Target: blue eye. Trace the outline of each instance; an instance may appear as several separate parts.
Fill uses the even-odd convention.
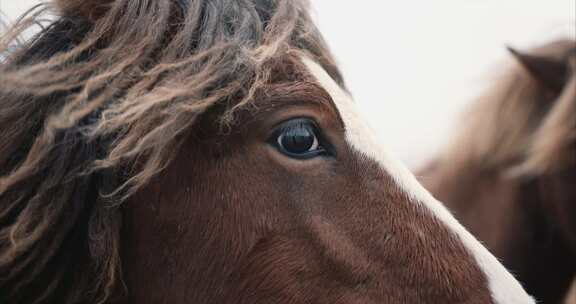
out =
[[[275,145],[280,152],[292,158],[307,159],[322,155],[326,153],[326,151],[320,142],[318,134],[317,128],[313,122],[307,119],[295,119],[286,122],[280,126],[278,131],[276,131],[271,139],[272,144]]]

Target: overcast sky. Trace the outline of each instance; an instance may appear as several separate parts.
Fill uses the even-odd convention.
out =
[[[312,0],[315,16],[341,67],[350,90],[390,150],[412,167],[416,167],[436,152],[457,126],[456,118],[464,106],[477,95],[490,80],[492,75],[503,68],[502,62],[508,59],[504,46],[509,45],[524,48],[560,37],[575,37],[576,0],[445,0],[395,1],[358,0],[354,1]],[[39,1],[33,0],[0,0],[0,8],[10,19],[14,19],[21,13]]]

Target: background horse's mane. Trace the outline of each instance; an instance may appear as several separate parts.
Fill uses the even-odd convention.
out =
[[[446,174],[458,174],[472,168],[477,170],[499,172],[508,177],[531,176],[548,173],[576,164],[575,154],[576,144],[576,46],[574,41],[564,40],[554,42],[530,51],[531,56],[552,56],[566,68],[566,77],[558,90],[549,87],[531,72],[519,61],[508,67],[503,74],[492,80],[493,86],[487,93],[483,95],[470,107],[457,127],[460,131],[433,166],[447,170]]]
[[[167,165],[177,151],[187,131],[206,110],[216,105],[223,105],[222,125],[233,125],[235,110],[250,104],[256,92],[269,81],[274,60],[289,53],[303,52],[317,60],[342,85],[342,80],[322,38],[310,19],[307,1],[246,0],[242,1],[213,0],[209,1],[160,0],[73,1],[60,0],[46,7],[54,7],[58,18],[33,39],[15,47],[15,39],[42,16],[33,12],[1,36],[0,47],[0,302],[21,303],[53,302],[67,303],[108,301],[120,286],[119,236],[120,218],[117,204],[138,190]]]

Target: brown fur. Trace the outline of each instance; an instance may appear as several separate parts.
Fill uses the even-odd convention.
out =
[[[501,78],[495,79],[495,87],[474,104],[459,127],[461,131],[442,155],[420,174],[422,181],[435,196],[445,203],[455,214],[497,257],[501,258],[507,267],[517,274],[529,292],[545,303],[558,303],[565,293],[576,270],[576,192],[574,187],[576,180],[576,48],[574,40],[553,42],[527,53],[512,52],[519,61]]]
[[[193,199],[174,187],[187,184],[181,177],[195,177],[181,174],[183,168],[170,174],[165,182],[154,184],[152,190],[135,197],[129,214],[125,219],[126,232],[135,236],[127,240],[123,252],[131,303],[156,303],[166,299],[171,303],[185,303],[191,299],[196,303],[406,303],[491,303],[482,277],[468,259],[462,259],[466,254],[456,240],[450,238],[446,241],[447,232],[420,210],[410,210],[408,205],[397,203],[407,199],[398,193],[390,192],[366,201],[365,205],[353,207],[348,205],[348,197],[318,191],[317,187],[325,184],[314,180],[326,177],[322,174],[299,175],[282,171],[264,178],[252,175],[267,170],[258,159],[232,159],[229,166],[235,170],[249,172],[241,176],[245,181],[223,175],[203,166],[198,169],[210,172],[209,179],[196,185],[189,190],[206,189]],[[309,196],[296,206],[291,205],[292,197],[280,197],[274,189],[294,180],[310,184],[297,194]],[[269,187],[255,191],[246,191],[240,195],[232,190],[220,191],[219,200],[214,200],[214,190],[208,182],[225,180],[233,188],[247,189],[254,184],[267,182]],[[231,225],[215,226],[212,222],[218,217],[243,222],[244,228],[240,231],[230,231]],[[354,177],[354,184],[364,184],[367,180],[358,176],[344,175],[328,184],[343,187]],[[341,189],[360,199],[366,199],[364,192],[375,189],[363,187],[353,191],[349,186]],[[370,171],[379,187],[390,187],[389,178]],[[238,208],[229,204],[250,202],[250,208]],[[391,203],[384,211],[376,206],[382,202]],[[213,210],[197,210],[205,207],[197,202],[212,206]],[[320,199],[331,205],[313,206]],[[424,247],[435,248],[432,256]],[[217,236],[224,242],[209,242]],[[186,226],[178,227],[179,222],[188,222]],[[406,218],[423,219],[410,221],[400,220]],[[267,195],[268,199],[262,202],[261,195]],[[150,203],[151,194],[158,199]],[[372,234],[372,229],[383,232]],[[244,167],[235,163],[244,162]],[[382,213],[374,217],[373,212]],[[338,170],[351,170],[344,167]]]
[[[59,1],[61,17],[34,39],[12,51],[10,38],[0,50],[5,57],[0,69],[0,301],[12,303],[448,303],[489,304],[492,300],[486,276],[459,238],[418,202],[414,202],[375,161],[368,159],[346,144],[343,123],[330,97],[308,73],[300,58],[305,55],[321,64],[341,87],[343,82],[322,38],[310,19],[306,1],[228,1],[117,0],[113,1]],[[280,153],[269,141],[272,132],[280,123],[296,117],[313,119],[331,143],[332,155],[299,161]],[[14,37],[21,28],[17,26],[5,37]]]
[[[270,60],[299,45],[325,65],[336,79],[340,79],[318,33],[309,20],[304,3],[272,3],[255,7],[248,2],[191,2],[185,12],[173,1],[127,1],[111,1],[99,20],[88,20],[86,14],[103,3],[92,1],[57,1],[64,16],[15,52],[7,48],[12,42],[4,39],[4,60],[0,73],[1,92],[0,127],[2,138],[0,145],[0,193],[2,224],[0,232],[0,263],[3,297],[26,299],[32,295],[38,300],[60,292],[71,302],[80,297],[105,301],[118,285],[119,267],[118,211],[111,207],[132,194],[166,166],[181,143],[183,134],[204,111],[217,103],[229,103],[231,95],[242,99],[235,107],[248,103],[254,93],[269,77]],[[71,265],[61,251],[77,249],[77,256],[92,256],[91,260],[73,260],[79,265]],[[3,38],[15,37],[26,28],[16,25]],[[90,277],[70,277],[83,268],[94,270]],[[232,118],[232,107],[221,120],[229,125]],[[83,202],[71,207],[68,203],[75,195]],[[46,275],[51,278],[51,285],[38,285]],[[73,284],[69,291],[62,290],[64,284]],[[229,28],[219,25],[228,19]],[[261,19],[270,18],[265,27]],[[234,16],[241,8],[244,15]],[[26,18],[21,24],[32,24]]]
[[[341,121],[325,91],[311,83],[297,78],[295,83],[285,82],[271,86],[257,98],[258,113],[244,113],[243,124],[230,134],[213,137],[215,126],[212,118],[206,119],[200,133],[190,137],[195,140],[185,143],[180,154],[169,168],[145,190],[129,200],[125,220],[125,233],[130,236],[125,244],[123,258],[128,275],[127,283],[133,291],[129,300],[133,303],[184,303],[191,300],[196,303],[437,303],[492,303],[483,278],[460,243],[426,211],[407,201],[406,195],[397,188],[390,176],[382,172],[378,165],[361,157],[345,145]],[[307,164],[285,158],[259,143],[266,138],[271,126],[291,116],[312,117],[322,125],[338,152],[338,160],[325,161],[314,160]],[[277,189],[291,189],[288,193]],[[293,75],[299,72],[283,73]]]

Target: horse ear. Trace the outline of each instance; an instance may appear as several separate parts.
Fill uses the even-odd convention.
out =
[[[507,47],[508,50],[529,73],[538,81],[554,91],[559,93],[563,88],[568,76],[568,70],[566,65],[560,60],[556,58],[540,55],[529,54],[518,51],[510,47]]]
[[[92,21],[95,21],[104,15],[107,11],[113,0],[55,0],[56,4],[62,15],[67,16],[81,17],[86,18]]]

